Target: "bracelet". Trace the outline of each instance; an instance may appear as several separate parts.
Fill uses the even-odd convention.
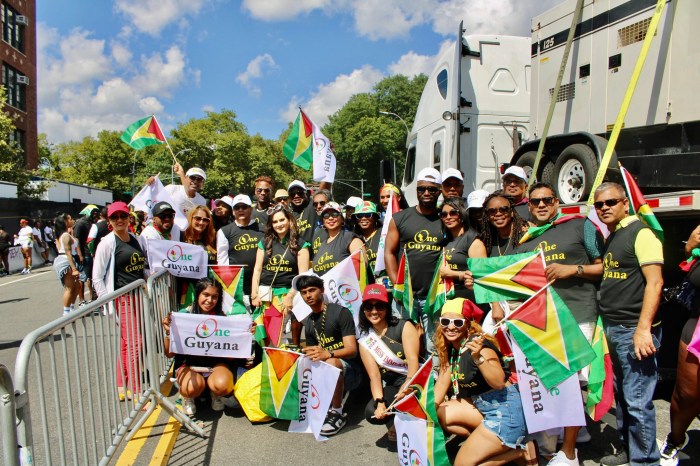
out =
[[[482,365],[486,360],[485,359],[483,356],[480,356],[478,359],[474,360],[475,364],[478,366]]]
[[[374,400],[374,405],[375,409],[377,408],[379,403],[386,404],[386,402],[384,398],[378,398]]]

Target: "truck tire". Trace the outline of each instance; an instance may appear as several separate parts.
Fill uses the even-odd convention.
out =
[[[552,180],[558,196],[563,203],[574,203],[583,201],[585,197],[589,195],[593,183],[598,169],[598,162],[595,154],[591,148],[584,144],[574,144],[565,148],[561,153],[557,159],[553,169],[554,176]]]
[[[532,169],[534,167],[537,151],[529,151],[525,153],[517,160],[516,165],[522,167],[529,180],[531,175]],[[552,179],[554,163],[547,157],[543,157],[540,163],[540,170],[541,175],[538,179],[539,182],[551,183]]]

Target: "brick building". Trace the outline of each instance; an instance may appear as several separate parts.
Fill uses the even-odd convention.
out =
[[[33,170],[38,164],[37,93],[36,32],[36,0],[0,0],[0,14],[2,25],[2,39],[0,43],[0,57],[2,82],[6,90],[8,100],[3,110],[14,118],[15,131],[11,138],[19,143],[23,149],[25,166]]]

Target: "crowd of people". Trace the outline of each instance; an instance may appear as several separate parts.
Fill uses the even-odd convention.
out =
[[[591,340],[598,316],[602,317],[613,363],[619,448],[599,461],[602,465],[678,464],[678,453],[687,443],[686,429],[700,411],[697,359],[687,353],[700,308],[698,293],[686,301],[691,313],[679,347],[678,379],[671,406],[671,434],[657,446],[655,409],[652,399],[657,379],[656,355],[661,337],[657,311],[661,299],[663,255],[661,243],[647,226],[631,215],[624,186],[603,182],[595,191],[595,214],[611,233],[606,239],[591,219],[560,214],[556,190],[545,182],[529,186],[522,167],[507,168],[501,189],[491,193],[480,189],[465,195],[463,174],[455,169],[424,169],[417,174],[417,205],[409,207],[400,189],[390,183],[381,187],[376,202],[353,197],[343,204],[335,202],[328,182],[311,192],[297,179],[281,190],[269,176],[257,177],[250,194],[233,192],[207,203],[201,193],[207,173],[197,166],[186,171],[178,164],[174,165],[182,184],[166,186],[172,202],[156,202],[149,218],[120,202],[82,213],[76,222],[68,214],[56,217],[54,233],[58,256],[53,265],[64,287],[63,306],[68,313],[87,282],[100,297],[147,275],[148,242],[164,239],[199,245],[207,252],[209,264],[244,266],[244,304],[250,313],[258,308],[279,310],[289,322],[290,348],[298,348],[313,360],[324,361],[342,370],[321,434],[336,435],[346,424],[343,394],[367,385],[372,397],[365,410],[367,421],[386,425],[388,439],[395,444],[396,432],[387,406],[410,391],[406,384],[426,358],[434,357],[436,370],[435,397],[439,421],[445,433],[465,438],[454,464],[504,464],[510,461],[532,461],[532,441],[538,434],[527,431],[514,370],[489,332],[523,302],[516,300],[474,304],[473,277],[467,266],[467,259],[503,256],[541,250],[546,262],[546,278],[568,307],[584,335]],[[185,413],[196,414],[195,399],[208,389],[214,411],[233,405],[235,363],[176,355],[175,369]],[[350,310],[324,300],[324,274],[358,250],[367,257],[371,281],[364,291],[357,330]],[[447,301],[436,319],[423,312],[437,262],[443,257],[440,275],[455,282],[455,298]],[[578,465],[577,443],[589,435],[578,426],[564,427],[561,448],[541,452],[554,465]],[[215,282],[204,278],[196,283],[195,299],[188,313],[221,314],[222,288]],[[415,315],[391,297],[392,283],[396,283],[402,254],[409,261]],[[398,363],[385,367],[358,343],[357,335],[375,334]],[[689,288],[699,287],[700,227],[693,232],[687,243]],[[310,316],[299,323],[291,312],[296,294],[312,309]],[[122,367],[132,364],[139,341],[122,341]],[[137,317],[128,301],[119,301],[115,312],[132,316],[120,319],[122,326]],[[32,229],[25,222],[18,241],[31,247]],[[119,391],[125,397],[139,387],[119,378]],[[179,212],[187,217],[188,227],[181,231],[173,221]],[[386,270],[374,274],[377,257],[382,254]],[[194,365],[214,368],[207,376],[191,369]],[[171,319],[163,320],[167,350]],[[392,200],[398,207],[390,218],[385,215]],[[582,388],[587,384],[586,369],[578,373]]]

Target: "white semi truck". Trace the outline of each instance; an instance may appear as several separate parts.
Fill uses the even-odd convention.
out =
[[[465,193],[475,189],[498,190],[502,170],[510,164],[520,165],[531,175],[577,1],[569,0],[532,19],[532,37],[465,34],[460,24],[458,40],[441,55],[423,91],[408,142],[406,165],[402,186],[409,203],[415,203],[415,176],[420,169],[432,166],[442,171],[452,166],[465,174]],[[634,175],[665,230],[665,282],[671,286],[683,277],[676,266],[684,257],[682,242],[700,221],[700,41],[700,0],[668,0],[631,102],[607,177],[619,181],[618,161]],[[582,14],[576,26],[572,46],[536,178],[554,185],[567,213],[587,213],[586,202],[635,65],[657,0],[585,0]],[[680,320],[684,313],[671,310]]]

